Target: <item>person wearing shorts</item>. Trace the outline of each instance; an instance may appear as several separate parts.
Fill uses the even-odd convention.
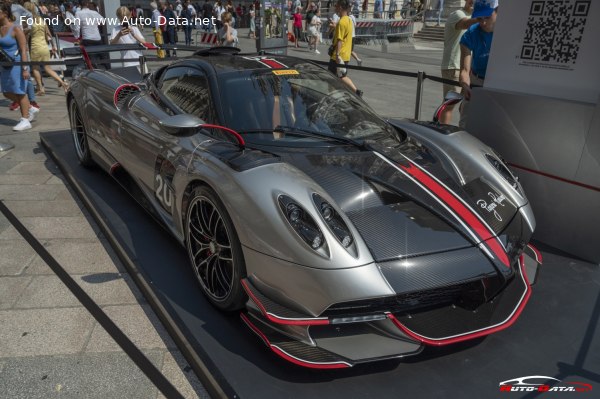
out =
[[[460,40],[466,29],[478,22],[477,19],[471,18],[471,14],[473,10],[473,0],[466,0],[464,7],[455,11],[449,15],[445,25],[444,36],[444,49],[441,67],[442,78],[458,82],[460,74]],[[454,105],[449,105],[440,116],[440,123],[445,124],[451,124]],[[460,93],[461,87],[457,85],[443,84],[443,98],[450,91],[454,91]]]
[[[336,4],[336,13],[340,16],[340,20],[336,24],[333,37],[333,51],[331,54],[328,67],[329,71],[340,78],[349,88],[359,96],[362,96],[363,92],[357,89],[353,82],[347,75],[347,68],[344,67],[349,64],[351,56],[352,46],[352,23],[348,15],[350,8],[349,0],[338,0]]]

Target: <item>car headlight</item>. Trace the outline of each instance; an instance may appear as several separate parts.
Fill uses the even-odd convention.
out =
[[[337,240],[347,251],[352,253],[352,255],[356,256],[356,252],[354,246],[354,239],[348,227],[338,212],[334,209],[332,205],[330,204],[318,194],[314,193],[313,196],[313,200],[317,209],[328,227]]]
[[[326,243],[322,232],[312,217],[298,204],[291,198],[285,195],[279,195],[278,200],[279,206],[285,217],[295,232],[301,237],[304,242],[310,246],[313,250],[318,251]]]

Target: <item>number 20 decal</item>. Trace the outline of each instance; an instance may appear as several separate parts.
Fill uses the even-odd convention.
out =
[[[158,199],[166,209],[170,211],[172,204],[173,194],[171,189],[169,188],[167,183],[163,179],[161,175],[156,175],[155,181],[157,185],[155,192]]]

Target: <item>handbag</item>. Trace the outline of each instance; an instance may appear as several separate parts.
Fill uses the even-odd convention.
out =
[[[14,62],[14,58],[9,55],[5,50],[0,48],[0,62]]]
[[[330,57],[333,56],[334,52],[335,52],[335,48],[333,44],[329,46],[328,50],[328,54]]]

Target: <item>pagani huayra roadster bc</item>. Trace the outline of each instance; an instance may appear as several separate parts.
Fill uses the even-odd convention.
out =
[[[501,331],[514,323],[528,302],[542,256],[528,243],[536,225],[532,210],[519,182],[496,152],[459,128],[412,120],[385,120],[325,69],[307,61],[285,56],[245,55],[231,49],[204,50],[136,79],[126,70],[84,70],[73,82],[67,100],[75,149],[81,165],[97,164],[121,182],[187,249],[192,267],[206,298],[221,311],[240,311],[246,325],[276,354],[291,362],[311,368],[346,368],[365,362],[417,354],[425,346],[449,345]]]

